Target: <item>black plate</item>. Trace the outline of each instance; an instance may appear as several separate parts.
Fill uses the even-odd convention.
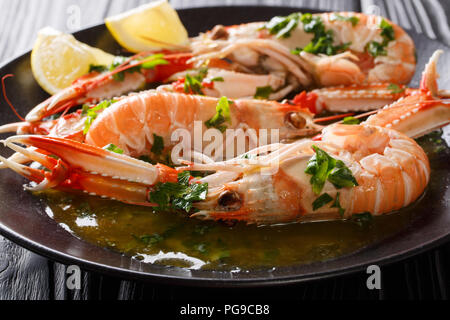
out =
[[[249,286],[283,284],[328,277],[362,270],[372,264],[387,264],[423,251],[450,239],[450,169],[448,156],[444,161],[444,170],[432,174],[433,181],[425,196],[416,209],[422,211],[418,218],[405,230],[393,237],[352,254],[330,261],[298,266],[285,267],[274,270],[263,270],[241,273],[190,270],[146,264],[109,250],[88,243],[73,236],[48,217],[40,200],[23,190],[22,186],[26,181],[10,170],[0,170],[0,233],[20,245],[57,261],[68,264],[76,264],[87,269],[129,278],[190,285],[221,286]],[[180,17],[192,36],[219,24],[229,25],[252,21],[266,20],[275,15],[285,15],[295,11],[310,12],[314,10],[294,8],[276,7],[211,7],[179,10]],[[34,81],[30,67],[30,53],[28,52],[0,67],[0,77],[11,72],[16,77],[7,81],[9,97],[20,113],[24,114],[48,95]],[[421,72],[427,60],[436,49],[444,49],[445,53],[441,60],[441,70],[450,70],[450,49],[438,41],[433,41],[421,35],[410,32],[417,46],[418,60],[418,70],[411,85],[418,86]],[[119,55],[122,51],[107,31],[104,25],[99,25],[74,33],[79,40]],[[2,99],[0,106],[1,124],[18,121]],[[450,88],[449,80],[447,74],[442,74],[441,88]],[[3,156],[7,151],[0,147],[0,152]]]

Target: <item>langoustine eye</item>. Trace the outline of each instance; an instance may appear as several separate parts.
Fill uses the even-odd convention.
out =
[[[237,192],[229,190],[226,190],[219,195],[218,202],[219,207],[223,210],[239,210],[242,205],[242,201],[240,196]]]
[[[285,122],[289,125],[297,129],[303,129],[306,125],[306,119],[301,115],[297,112],[291,112],[286,115]]]

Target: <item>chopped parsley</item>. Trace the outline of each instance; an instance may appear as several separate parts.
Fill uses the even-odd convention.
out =
[[[292,31],[298,26],[300,15],[299,13],[293,13],[285,17],[281,16],[275,16],[268,22],[262,28],[269,30],[270,34],[274,35],[278,38],[286,38],[290,37]]]
[[[351,171],[346,166],[343,161],[332,158],[328,153],[314,145],[312,147],[316,154],[309,160],[306,168],[305,173],[312,175],[310,182],[311,183],[313,192],[318,196],[321,192],[324,185],[327,180],[333,184],[336,188],[351,187],[357,186],[358,184]]]
[[[224,82],[224,78],[222,77],[215,77],[211,79],[210,82]]]
[[[192,76],[188,74],[187,73],[185,77],[184,88],[184,92],[187,93],[191,93],[201,95],[203,95],[202,89],[203,87],[202,83],[202,79],[199,78],[199,76]]]
[[[264,87],[258,87],[256,88],[256,92],[254,96],[255,99],[268,99],[270,95],[273,91],[272,87],[270,86],[266,86]]]
[[[164,148],[164,141],[162,137],[157,135],[153,133],[153,144],[151,150],[151,152],[155,155],[161,155]]]
[[[324,193],[315,200],[312,205],[313,206],[313,210],[315,211],[322,207],[328,203],[329,203],[334,200],[333,199],[328,193]]]
[[[356,125],[360,123],[360,120],[354,117],[350,116],[344,118],[342,123],[348,125]]]
[[[345,17],[341,15],[335,13],[331,15],[330,20],[331,21],[342,21],[351,22],[351,23],[353,27],[357,25],[359,22],[359,18],[355,16]]]
[[[361,227],[366,227],[372,223],[373,221],[373,217],[371,213],[370,212],[366,212],[358,214],[353,214],[350,220],[357,224]]]
[[[333,35],[333,31],[331,30],[326,31],[325,26],[320,16],[313,16],[312,14],[306,13],[301,16],[300,20],[303,24],[304,32],[314,34],[312,41],[303,48],[297,48],[291,51],[292,54],[298,54],[303,51],[314,54],[319,54],[334,55],[338,53],[346,50],[351,44],[351,42],[346,43],[339,45],[333,45],[334,40]]]
[[[345,164],[342,160],[336,160],[334,168],[329,172],[328,177],[328,181],[330,182],[338,189],[346,187],[349,188],[356,186],[359,186],[351,171]]]
[[[381,29],[381,35],[383,39],[381,43],[374,41],[369,42],[366,47],[367,52],[374,57],[381,56],[385,56],[387,55],[387,51],[386,49],[389,42],[394,40],[395,38],[395,33],[393,28],[391,24],[390,24],[384,19],[382,19],[379,26]]]
[[[103,147],[103,149],[119,154],[123,154],[124,152],[124,151],[115,145],[111,143],[112,144],[109,144]]]
[[[216,106],[216,114],[210,119],[205,122],[206,127],[209,128],[215,128],[223,132],[225,131],[227,127],[223,124],[226,122],[231,123],[230,110],[230,106],[229,108],[230,103],[234,102],[230,101],[225,97],[221,97],[218,102]]]
[[[103,65],[98,65],[90,64],[89,69],[89,73],[94,72],[94,71],[100,73],[101,73],[108,70],[109,68],[107,66]]]
[[[86,135],[90,128],[93,122],[97,117],[99,113],[100,112],[109,107],[116,102],[118,101],[115,100],[105,100],[100,103],[92,108],[88,105],[83,105],[82,110],[82,115],[86,115],[85,126],[84,124],[83,134]]]
[[[387,88],[389,91],[390,89],[392,94],[396,94],[403,93],[405,90],[405,88],[403,88],[400,86],[396,84],[391,83]]]
[[[139,66],[143,69],[154,69],[156,66],[161,65],[166,65],[170,63],[168,61],[164,59],[164,54],[153,54],[155,55],[148,56],[142,59],[143,60],[145,60],[146,61]]]
[[[168,210],[172,209],[177,210],[181,210],[186,212],[190,212],[192,208],[192,204],[197,201],[205,200],[208,192],[208,184],[206,183],[202,184],[196,183],[189,184],[187,176],[190,172],[183,172],[178,175],[178,182],[176,183],[171,182],[163,183],[159,183],[155,186],[154,190],[149,192],[149,201],[158,205],[157,210]]]
[[[164,54],[156,54],[140,58],[137,60],[133,60],[128,63],[132,66],[125,70],[112,75],[112,78],[117,81],[123,81],[125,77],[125,73],[129,73],[140,72],[144,69],[152,69],[159,65],[166,65],[170,63],[164,59]],[[116,56],[113,61],[109,66],[103,65],[90,65],[89,72],[95,71],[101,73],[107,71],[114,71],[118,67],[128,60],[129,58],[121,56]],[[136,64],[142,61],[146,61],[141,64]],[[138,65],[132,67],[133,63]]]
[[[337,192],[336,198],[331,207],[334,208],[338,208],[338,211],[341,217],[343,217],[345,212],[345,209],[341,207],[340,200],[340,192]]]

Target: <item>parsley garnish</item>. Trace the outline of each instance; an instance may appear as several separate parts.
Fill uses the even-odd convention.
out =
[[[147,61],[143,63],[139,66],[143,69],[152,69],[159,65],[166,65],[170,63],[168,61],[164,59],[164,54],[156,54],[149,56],[142,59]]]
[[[298,54],[303,51],[314,54],[319,54],[334,55],[341,51],[345,51],[351,44],[351,42],[345,43],[337,46],[333,45],[334,40],[333,37],[333,31],[331,30],[326,31],[322,19],[318,16],[313,16],[312,14],[306,13],[301,16],[300,20],[303,24],[304,32],[315,34],[311,42],[303,48],[297,48],[290,52],[294,54]]]
[[[367,52],[373,56],[373,57],[382,56],[386,56],[387,52],[386,48],[389,42],[394,40],[395,38],[395,33],[393,28],[391,24],[390,24],[384,19],[381,20],[379,27],[382,29],[381,34],[383,40],[381,43],[374,41],[369,42],[366,47]]]
[[[153,133],[153,144],[151,150],[151,152],[155,155],[161,155],[162,152],[164,148],[164,141],[162,137],[157,135]]]
[[[370,212],[365,212],[363,213],[357,214],[353,214],[351,218],[351,221],[355,222],[357,224],[361,227],[365,227],[372,223],[373,221],[373,217]]]
[[[359,22],[359,18],[355,16],[345,17],[341,15],[335,13],[330,17],[330,21],[342,21],[351,22],[351,23],[353,27],[356,26]]]
[[[256,88],[256,92],[254,96],[255,99],[268,99],[273,90],[271,86],[266,86],[264,87],[258,87]]]
[[[202,68],[201,67],[196,75],[186,74],[184,81],[184,92],[190,94],[188,93],[194,94],[203,95],[203,85],[202,83],[207,74],[209,68],[203,67]],[[223,77],[217,77],[215,81],[223,81]],[[213,83],[214,79],[210,81]]]
[[[356,125],[360,123],[360,120],[354,117],[350,116],[344,118],[342,123],[348,125]]]
[[[328,177],[328,181],[329,181],[338,189],[346,187],[350,188],[351,187],[358,186],[358,184],[351,171],[345,164],[344,162],[340,160],[336,160],[334,168],[329,173]]]
[[[229,101],[226,97],[221,97],[218,102],[216,106],[216,114],[210,119],[205,122],[206,127],[209,128],[216,128],[222,132],[226,131],[227,126],[223,125],[226,121],[227,122],[231,123],[230,111],[229,104],[234,102]]]
[[[224,78],[222,77],[215,77],[211,79],[210,82],[224,82]]]
[[[274,35],[278,38],[286,38],[290,37],[291,33],[297,26],[299,22],[299,17],[300,17],[299,13],[293,13],[285,17],[279,16],[273,17],[270,21],[265,24],[263,28],[269,30],[270,34]]]
[[[99,112],[109,107],[116,102],[118,101],[115,100],[104,100],[96,106],[92,107],[91,109],[89,105],[83,105],[82,110],[82,115],[86,115],[87,117],[85,121],[85,125],[83,130],[83,134],[86,135],[90,128],[93,122],[97,117]]]
[[[145,62],[129,68],[125,70],[112,75],[113,79],[117,81],[123,81],[125,77],[125,73],[141,72],[142,69],[152,69],[159,65],[165,65],[169,63],[168,61],[164,59],[164,54],[156,54],[141,58],[138,60],[129,61],[130,65],[131,65],[140,61],[145,60]],[[121,56],[116,56],[113,61],[109,66],[103,65],[90,65],[89,72],[95,71],[101,73],[107,71],[114,71],[118,67],[124,63],[128,58]]]
[[[108,70],[109,68],[107,66],[103,65],[96,65],[90,64],[89,69],[89,73],[94,72],[94,71],[97,72],[101,73]]]
[[[313,205],[313,211],[315,211],[330,202],[334,200],[333,199],[328,193],[324,193],[315,200],[312,205]]]
[[[387,88],[389,91],[390,89],[392,94],[397,94],[401,93],[405,91],[405,88],[403,88],[396,84],[391,83]]]
[[[331,207],[334,208],[338,208],[339,213],[341,217],[343,217],[345,212],[345,209],[341,207],[340,200],[339,201],[340,196],[340,192],[337,192],[337,194],[334,202]]]
[[[202,80],[198,77],[200,76],[192,76],[188,74],[187,73],[185,77],[184,88],[184,92],[187,93],[191,93],[201,95],[203,95],[202,88]]]
[[[124,152],[124,151],[115,145],[111,143],[112,144],[109,144],[103,147],[103,149],[116,153],[121,154],[125,153]]]
[[[309,161],[305,170],[305,173],[312,175],[310,181],[313,191],[316,195],[320,194],[326,181],[330,182],[337,188],[358,186],[358,184],[352,173],[341,160],[336,160],[323,150],[314,145],[312,147],[316,153]]]
[[[190,172],[183,172],[178,175],[178,182],[176,183],[169,182],[165,183],[158,183],[155,187],[153,191],[149,192],[149,201],[158,205],[157,210],[168,210],[173,209],[178,210],[182,210],[187,212],[191,211],[193,202],[205,200],[208,192],[208,183],[201,184],[195,183],[189,184],[188,174],[190,177]]]

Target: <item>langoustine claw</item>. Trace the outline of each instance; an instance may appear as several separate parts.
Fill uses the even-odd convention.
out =
[[[177,172],[173,169],[160,164],[155,166],[133,158],[67,139],[32,135],[34,136],[14,136],[7,139],[2,143],[27,158],[29,162],[34,160],[49,170],[37,169],[18,163],[11,159],[0,158],[5,166],[36,183],[38,185],[28,188],[34,191],[40,191],[50,188],[73,192],[78,191],[109,198],[129,203],[143,205],[151,205],[148,201],[148,193],[151,187],[159,182],[177,182]],[[19,143],[33,148],[22,148]]]

